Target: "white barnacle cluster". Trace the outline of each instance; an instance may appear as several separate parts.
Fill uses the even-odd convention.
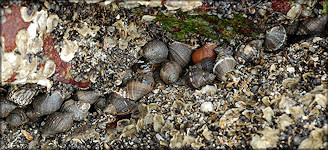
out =
[[[23,6],[20,10],[21,14],[21,18],[26,22],[31,22],[27,29],[23,29],[18,32],[15,39],[16,48],[10,52],[4,52],[5,41],[4,37],[1,37],[2,48],[1,51],[1,61],[2,68],[1,72],[2,76],[1,81],[4,84],[10,83],[6,81],[14,76],[14,81],[10,84],[15,84],[36,83],[45,86],[49,89],[52,85],[51,81],[47,79],[55,72],[56,67],[54,62],[47,57],[44,57],[43,60],[45,63],[44,67],[36,68],[39,64],[38,58],[35,54],[41,51],[43,46],[43,39],[45,34],[51,32],[56,26],[60,20],[57,15],[49,15],[46,10],[32,10],[32,13],[28,13],[28,8]],[[12,75],[15,73],[17,75]]]

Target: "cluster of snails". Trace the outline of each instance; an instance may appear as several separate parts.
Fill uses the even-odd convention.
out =
[[[318,14],[317,13],[318,17],[310,17],[312,11],[310,7],[314,7],[317,2],[315,0],[313,4],[306,4],[309,6],[303,7],[305,6],[304,2],[298,1],[294,4],[294,5],[288,12],[285,17],[287,21],[284,25],[286,28],[286,32],[291,35],[310,35],[317,34],[323,32],[327,23],[328,19],[328,14]],[[301,15],[306,18],[300,19],[299,18],[300,14]]]
[[[1,99],[0,104],[0,118],[5,118],[6,122],[11,126],[16,127],[21,125],[31,120],[36,120],[43,116],[47,116],[46,121],[45,129],[43,133],[44,137],[45,136],[58,133],[68,131],[72,126],[74,121],[80,121],[84,119],[88,115],[88,111],[91,104],[95,103],[101,95],[99,92],[93,91],[78,91],[73,95],[77,101],[70,99],[64,102],[64,98],[59,91],[53,91],[55,92],[44,94],[46,93],[37,94],[37,92],[31,94],[31,89],[21,88],[23,89],[12,90],[8,96],[8,97]]]

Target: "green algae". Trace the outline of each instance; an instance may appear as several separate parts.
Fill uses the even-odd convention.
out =
[[[187,34],[196,34],[210,38],[214,40],[221,40],[219,39],[229,40],[235,36],[235,35],[254,36],[259,32],[259,27],[250,20],[243,17],[242,14],[235,14],[233,19],[228,19],[226,18],[220,19],[216,16],[213,16],[205,14],[191,15],[186,12],[183,12],[178,10],[176,14],[172,15],[166,15],[161,12],[159,12],[155,20],[161,22],[163,28],[167,31],[171,33],[173,39],[185,39]]]
[[[328,8],[328,0],[324,0],[326,1],[323,1],[323,7],[322,14],[327,14]]]

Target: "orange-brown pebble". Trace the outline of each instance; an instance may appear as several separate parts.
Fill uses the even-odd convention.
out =
[[[196,50],[192,53],[192,60],[194,64],[200,63],[199,62],[203,59],[209,57],[213,59],[217,58],[216,57],[216,54],[214,50],[217,46],[215,44],[211,43],[206,43],[204,46]]]
[[[32,141],[33,140],[33,136],[25,130],[21,130],[21,131],[28,140]]]

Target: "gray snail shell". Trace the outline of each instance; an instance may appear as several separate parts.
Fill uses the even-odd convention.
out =
[[[311,18],[308,20],[306,20],[300,24],[300,27],[298,29],[297,35],[301,35],[316,34],[324,31],[326,23],[327,23],[328,19],[328,14],[326,14],[320,17],[315,18]]]
[[[0,120],[0,133],[3,133],[7,128],[7,124],[8,124],[5,120],[1,119]]]
[[[136,104],[132,101],[128,99],[121,97],[111,97],[109,101],[109,105],[105,108],[104,112],[106,112],[115,115],[124,115],[130,112],[135,105]]]
[[[94,107],[97,109],[101,109],[101,110],[105,108],[108,104],[107,100],[103,97],[101,97],[98,99],[99,100],[94,103]]]
[[[186,84],[193,88],[199,88],[211,83],[212,82],[214,81],[215,77],[215,75],[208,72],[204,71],[200,69],[197,69],[190,71],[186,79]]]
[[[37,90],[31,89],[21,88],[23,89],[12,90],[9,95],[8,98],[8,100],[13,102],[19,105],[20,106],[25,106],[32,103],[33,97],[38,93]]]
[[[6,120],[8,123],[10,125],[14,127],[16,127],[21,125],[29,121],[29,120],[23,109],[19,109],[21,108],[17,109],[16,109],[9,114],[6,119]]]
[[[187,66],[191,59],[192,51],[189,47],[189,46],[183,43],[179,42],[174,42],[169,46],[170,58],[170,59],[178,63],[183,69],[186,65]]]
[[[224,81],[226,81],[226,79],[225,75],[229,72],[233,71],[236,64],[236,62],[234,58],[232,56],[224,54],[225,53],[219,53],[218,57],[217,55],[216,64],[214,66],[213,71],[217,76],[218,79]]]
[[[136,77],[135,79],[128,83],[126,87],[127,91],[128,98],[129,98],[132,100],[137,100],[144,96],[146,94],[152,91],[155,84],[155,82],[153,78],[152,73],[147,73],[149,74],[143,74]]]
[[[243,44],[239,45],[237,48],[235,57],[237,62],[241,64],[246,64],[244,63],[252,61],[256,58],[257,58],[262,47],[263,40],[255,40],[251,41],[245,45]]]
[[[0,118],[2,118],[7,117],[10,113],[11,112],[15,109],[17,108],[17,106],[11,102],[7,101],[0,101]]]
[[[63,102],[63,99],[61,93],[57,91],[54,92],[50,94],[44,94],[37,97],[35,99],[32,104],[34,109],[35,116],[39,117],[44,115],[48,115],[58,110]]]
[[[182,73],[182,69],[180,65],[177,62],[173,61],[168,61],[170,62],[166,62],[163,66],[160,71],[160,76],[163,81],[167,84],[170,84],[175,82],[179,79],[179,75]]]
[[[67,131],[72,127],[73,123],[72,114],[68,112],[56,112],[47,117],[47,121],[46,119],[45,129],[43,133],[44,136],[51,135],[51,134],[55,134]]]
[[[97,91],[86,91],[80,90],[76,92],[76,95],[77,99],[86,103],[92,104],[98,100],[99,96],[101,96],[101,93]]]
[[[279,25],[280,26],[276,26],[266,31],[265,45],[268,51],[275,51],[281,47],[285,42],[287,38],[286,31],[284,27]]]
[[[153,41],[147,43],[140,52],[142,56],[146,58],[148,60],[153,64],[160,63],[164,61],[167,57],[168,53],[168,49],[165,43],[161,41],[157,40],[153,40]]]
[[[193,66],[193,69],[200,69],[211,73],[213,70],[214,65],[215,61],[215,60],[209,57],[207,57],[203,59],[198,63]]]
[[[90,108],[90,104],[82,101],[75,101],[71,99],[71,100],[66,101],[63,105],[61,109],[62,112],[67,112],[72,113],[72,119],[75,121],[80,121],[87,117],[88,113],[88,111]]]

